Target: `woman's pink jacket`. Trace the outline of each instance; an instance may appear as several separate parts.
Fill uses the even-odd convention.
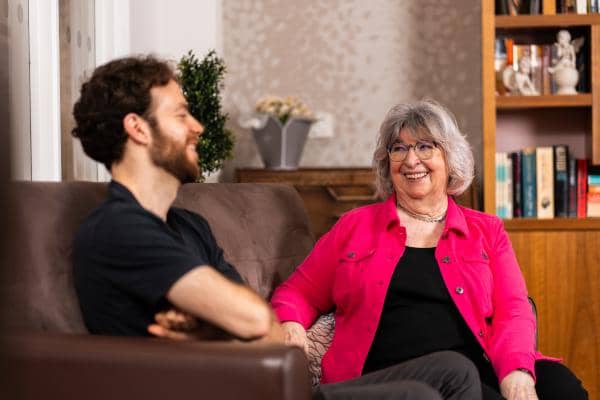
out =
[[[343,215],[332,229],[319,240],[313,250],[292,275],[274,293],[271,303],[280,321],[296,321],[308,329],[319,315],[335,310],[335,332],[333,340],[322,361],[322,383],[338,382],[360,376],[378,325],[389,283],[397,263],[405,250],[406,232],[397,214],[394,194],[386,201],[358,208]],[[535,318],[527,298],[526,286],[509,239],[500,218],[459,206],[449,197],[445,226],[435,252],[440,271],[449,293],[467,324],[483,348],[500,381],[510,372],[518,368],[528,369],[535,378],[534,360],[545,357],[535,351]]]

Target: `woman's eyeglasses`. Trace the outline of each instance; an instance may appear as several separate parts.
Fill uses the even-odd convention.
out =
[[[425,141],[420,141],[413,145],[409,145],[400,143],[395,143],[389,148],[388,153],[391,160],[395,162],[400,162],[404,161],[411,149],[414,149],[415,155],[421,160],[426,160],[430,159],[433,155],[434,150],[437,146],[437,142]]]

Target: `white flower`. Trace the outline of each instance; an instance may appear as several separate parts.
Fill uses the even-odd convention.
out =
[[[303,103],[300,99],[294,96],[288,96],[284,98],[280,98],[275,96],[269,95],[257,101],[255,108],[256,112],[270,114],[279,119],[282,123],[291,117],[307,118],[312,119],[313,115],[311,111]]]

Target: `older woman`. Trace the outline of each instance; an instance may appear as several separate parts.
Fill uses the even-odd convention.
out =
[[[397,105],[388,112],[381,126],[374,156],[378,192],[386,201],[353,210],[342,216],[333,228],[319,240],[312,252],[288,280],[275,291],[271,303],[286,332],[289,343],[306,346],[306,330],[319,315],[334,310],[335,332],[331,345],[322,360],[322,392],[326,395],[330,383],[347,381],[442,350],[449,350],[463,354],[478,367],[485,399],[586,399],[587,394],[576,377],[563,365],[535,352],[535,320],[528,302],[524,280],[501,220],[494,216],[458,206],[452,198],[466,191],[473,178],[473,154],[450,112],[432,100]]]

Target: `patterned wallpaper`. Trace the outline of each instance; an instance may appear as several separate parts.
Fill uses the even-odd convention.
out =
[[[237,124],[238,116],[249,111],[257,99],[266,94],[299,96],[314,110],[332,113],[335,119],[334,137],[309,139],[300,166],[370,166],[377,130],[387,110],[397,102],[430,97],[444,103],[456,114],[460,127],[468,136],[476,155],[477,165],[481,164],[481,77],[480,2],[472,0],[308,0],[297,2],[291,0],[223,0],[223,43],[225,60],[228,67],[224,95],[225,110],[231,115],[230,128],[236,133],[235,166],[263,166],[250,133]]]

